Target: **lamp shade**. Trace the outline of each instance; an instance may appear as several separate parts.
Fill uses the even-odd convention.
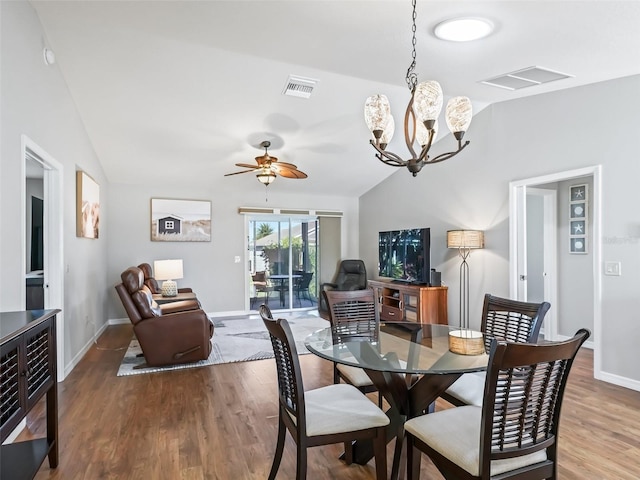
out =
[[[173,259],[171,260],[166,260],[154,261],[154,275],[157,280],[168,280],[183,279],[183,263],[182,259]]]
[[[447,233],[447,248],[479,249],[484,248],[484,231],[468,230],[449,230]]]

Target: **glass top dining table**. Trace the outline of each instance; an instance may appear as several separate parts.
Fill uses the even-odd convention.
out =
[[[305,339],[305,346],[313,354],[336,363],[363,368],[390,406],[386,412],[390,419],[390,424],[387,430],[387,440],[396,439],[391,478],[402,478],[405,453],[404,444],[404,422],[409,418],[428,413],[433,407],[435,400],[464,373],[486,370],[489,356],[485,353],[474,355],[463,355],[449,351],[449,333],[460,328],[447,325],[419,324],[412,322],[382,322],[376,339],[371,339],[366,336],[340,337],[330,327],[314,332]],[[353,458],[356,463],[365,464],[373,457],[372,445],[368,442],[360,442],[353,446]]]
[[[334,342],[334,337],[331,327],[314,332],[305,339],[305,345],[309,351],[325,359],[342,364],[378,371],[414,375],[458,374],[486,370],[488,355],[464,355],[453,353],[449,350],[449,333],[460,328],[447,325],[419,324],[412,322],[382,322],[377,341],[363,340],[359,338],[349,341]],[[410,338],[420,329],[419,338]]]

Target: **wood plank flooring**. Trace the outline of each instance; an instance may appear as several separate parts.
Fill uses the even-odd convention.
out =
[[[64,382],[59,384],[60,466],[52,471],[46,459],[35,479],[93,480],[98,479],[165,480],[189,479],[198,480],[255,480],[267,478],[275,446],[277,422],[277,389],[273,359],[126,377],[115,377],[124,351],[132,336],[130,325],[110,326]],[[640,478],[640,393],[592,380],[592,351],[580,352],[570,378],[563,407],[559,449],[559,480],[636,480]],[[309,449],[308,479],[313,480],[355,480],[375,478],[373,464],[345,466],[338,458],[342,445]],[[332,369],[329,363],[311,354],[300,356],[306,390],[332,383]],[[295,446],[288,436],[278,479],[295,479]],[[44,435],[43,409],[38,407],[28,420],[27,428],[17,440]],[[421,479],[442,478],[427,458],[423,457]],[[448,408],[444,402],[437,408]],[[389,460],[393,453],[389,444]]]

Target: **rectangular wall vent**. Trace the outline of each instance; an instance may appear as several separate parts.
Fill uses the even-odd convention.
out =
[[[319,80],[292,75],[290,75],[282,93],[285,95],[309,99]]]
[[[574,77],[572,75],[566,74],[541,67],[533,66],[516,71],[491,78],[480,82],[484,84],[510,90],[516,90],[528,87]]]

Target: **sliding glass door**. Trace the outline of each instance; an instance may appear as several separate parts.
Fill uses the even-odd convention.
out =
[[[251,310],[257,310],[262,303],[266,303],[273,310],[310,309],[317,308],[318,277],[317,272],[318,247],[317,243],[318,219],[307,217],[302,218],[277,215],[250,217],[248,226],[249,274],[249,305]]]

